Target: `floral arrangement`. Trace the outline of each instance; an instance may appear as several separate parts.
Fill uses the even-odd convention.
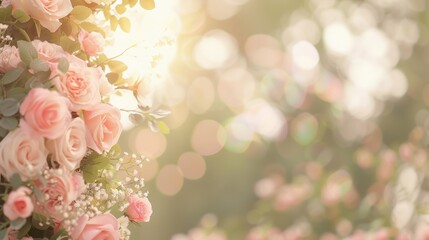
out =
[[[0,11],[0,141],[1,206],[0,217],[0,239],[130,239],[129,222],[148,222],[152,213],[152,207],[143,189],[145,181],[138,176],[137,168],[142,167],[145,157],[121,152],[117,144],[122,131],[120,110],[109,104],[109,97],[119,89],[133,91],[138,98],[138,85],[128,86],[121,74],[128,68],[124,63],[106,56],[103,51],[107,36],[118,28],[125,32],[130,30],[130,20],[121,15],[137,4],[148,10],[155,8],[152,0],[54,0],[50,1],[36,0],[2,0]],[[141,110],[133,113],[132,119],[149,119],[151,124],[166,129],[165,124],[151,116],[144,106],[139,106]]]

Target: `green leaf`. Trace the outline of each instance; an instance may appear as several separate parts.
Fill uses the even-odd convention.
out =
[[[140,0],[140,4],[143,8],[147,10],[151,10],[155,8],[155,4],[154,0]]]
[[[94,32],[92,31],[98,32],[104,36],[102,37],[105,37],[105,33],[103,29],[102,29],[96,25],[92,23],[88,22],[83,22],[79,24],[80,26],[80,27],[89,32]]]
[[[11,89],[7,91],[6,96],[7,94],[8,98],[13,98],[18,100],[19,101],[23,99],[26,95],[26,91],[25,88],[21,87],[14,87],[16,88],[11,88]]]
[[[60,59],[58,66],[58,70],[62,73],[64,74],[67,73],[67,72],[69,68],[69,62],[66,57],[65,59],[64,57]]]
[[[129,32],[131,28],[131,23],[129,19],[124,17],[121,17],[118,21],[118,23],[121,29],[125,32]]]
[[[129,4],[131,8],[132,7],[135,6],[138,2],[138,0],[129,0]]]
[[[3,138],[6,136],[9,131],[1,127],[0,128],[0,137]]]
[[[32,60],[37,58],[38,56],[37,50],[35,48],[32,44],[31,42],[21,40],[17,42],[19,53],[21,59],[26,66],[28,66],[30,65]]]
[[[19,27],[18,28],[15,24],[15,27],[20,33],[22,35],[26,41],[30,42],[31,40],[31,39],[28,34],[25,30]]]
[[[112,60],[107,63],[107,64],[112,72],[120,73],[126,71],[128,68],[124,63],[116,60]]]
[[[11,20],[12,9],[12,5],[11,3],[8,7],[4,8],[0,8],[0,23],[6,23]]]
[[[116,6],[116,10],[118,14],[122,14],[125,13],[126,9],[126,6],[122,4]]]
[[[39,38],[41,35],[42,28],[41,27],[40,22],[33,19],[35,28],[36,29],[36,33]]]
[[[119,74],[114,72],[109,72],[111,73],[106,74],[107,80],[108,78],[109,83],[114,84],[119,78]]]
[[[18,112],[19,108],[19,102],[17,99],[11,98],[6,98],[8,99],[4,99],[0,100],[0,114],[4,115],[2,116],[8,116],[6,117],[12,116]]]
[[[25,225],[19,230],[18,235],[18,239],[21,239],[26,236],[29,231],[30,230],[32,225],[31,222],[32,221],[26,221]]]
[[[45,230],[54,225],[51,219],[45,216],[38,213],[33,212],[32,217],[32,225],[36,228],[40,230]]]
[[[18,173],[14,173],[11,177],[9,181],[13,188],[16,189],[22,186],[23,184],[22,180],[19,174]]]
[[[45,72],[49,70],[50,70],[49,64],[46,62],[42,60],[38,59],[33,59],[30,64],[30,68],[34,70],[36,72]]]
[[[24,69],[22,68],[14,68],[5,73],[1,80],[1,84],[5,85],[13,82],[17,80],[21,75],[24,71]]]
[[[51,240],[57,240],[64,239],[68,239],[68,233],[64,228],[60,228],[50,239]]]
[[[7,228],[0,230],[0,239],[4,239],[6,236],[7,232]]]
[[[20,229],[25,225],[27,220],[24,218],[19,218],[11,222],[11,228],[15,229],[16,230]]]
[[[160,130],[160,132],[166,135],[170,133],[170,130],[167,124],[163,121],[157,121],[157,125],[159,130]]]
[[[110,25],[112,30],[115,31],[116,31],[118,24],[118,20],[115,16],[111,16],[109,20],[110,20]]]
[[[78,5],[79,6],[75,6],[70,14],[72,16],[78,20],[82,21],[86,19],[92,14],[92,10],[86,6]]]
[[[91,154],[82,162],[81,167],[85,181],[90,183],[95,181],[98,178],[99,174],[99,170],[103,169],[109,165],[110,163],[110,159],[104,155],[100,155],[94,152],[95,153]]]
[[[16,118],[12,117],[4,117],[0,119],[0,127],[2,128],[10,131],[16,129],[18,126],[18,120]]]
[[[12,16],[20,22],[23,23],[27,22],[31,19],[30,16],[20,9],[16,9],[12,14]]]

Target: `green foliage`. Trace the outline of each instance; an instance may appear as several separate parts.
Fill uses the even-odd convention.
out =
[[[46,230],[54,225],[53,221],[49,218],[48,217],[38,213],[33,212],[31,222],[32,220],[32,225],[37,229],[42,230]]]
[[[36,59],[38,56],[37,50],[34,47],[31,43],[31,42],[19,40],[17,43],[18,48],[20,57],[23,63],[27,66],[28,66],[31,64],[32,60]]]
[[[28,219],[21,218],[19,218],[11,222],[11,224],[10,224],[12,228],[16,229],[20,229],[21,228],[26,224],[27,220]]]
[[[141,6],[141,7],[145,8],[143,9],[151,10],[155,8],[155,4],[154,0],[141,0],[139,1]]]
[[[23,184],[23,182],[19,174],[18,173],[14,173],[11,177],[10,179],[10,183],[14,189],[16,189],[22,186]]]
[[[6,74],[2,77],[1,82],[2,85],[6,85],[12,83],[18,79],[24,71],[24,69],[22,68],[14,68],[5,73]]]
[[[18,239],[21,239],[27,235],[27,234],[30,230],[32,226],[32,222],[30,221],[26,221],[24,226],[21,227],[18,232]]]
[[[59,62],[58,69],[58,70],[64,74],[68,71],[69,67],[69,63],[67,59],[65,58],[61,58]]]
[[[79,6],[75,6],[70,14],[72,16],[76,19],[81,21],[85,20],[90,16],[92,15],[92,11],[91,9],[87,7],[82,5],[77,5]]]
[[[127,32],[129,32],[131,28],[131,23],[129,19],[124,17],[121,17],[118,21],[118,23],[122,31]]]
[[[83,160],[81,164],[81,168],[85,181],[91,183],[95,181],[99,176],[99,171],[107,167],[110,163],[110,158],[105,155],[101,155],[95,152],[93,152],[87,157]]]
[[[4,116],[9,117],[14,115],[18,112],[19,108],[19,101],[13,98],[8,98],[6,99],[0,99],[0,114],[2,114]]]
[[[15,9],[17,10],[13,11],[12,16],[18,21],[22,23],[28,22],[30,20],[30,16],[25,13],[25,12],[20,9]]]
[[[51,240],[55,240],[68,239],[69,237],[67,232],[64,228],[60,228],[50,239]]]

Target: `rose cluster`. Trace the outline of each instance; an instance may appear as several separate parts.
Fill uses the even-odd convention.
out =
[[[1,181],[0,186],[2,210],[0,216],[0,239],[30,239],[52,235],[52,239],[129,239],[131,233],[127,228],[129,222],[148,222],[152,213],[152,207],[145,193],[141,191],[143,180],[134,176],[139,182],[132,185],[124,183],[114,173],[124,171],[122,164],[124,159],[117,146],[122,131],[120,110],[107,102],[110,94],[114,94],[117,84],[106,77],[107,73],[119,75],[110,61],[103,53],[105,42],[105,33],[98,28],[94,32],[95,24],[85,20],[101,8],[108,10],[114,1],[86,1],[56,0],[52,1],[32,0],[28,1],[12,0],[1,2],[0,23],[10,25],[2,34],[12,34],[2,36],[0,58],[0,169]],[[129,158],[133,165],[142,167],[141,160]],[[119,201],[124,201],[121,206],[118,210]],[[68,31],[70,26],[74,26],[73,31]],[[115,204],[108,199],[115,199]]]

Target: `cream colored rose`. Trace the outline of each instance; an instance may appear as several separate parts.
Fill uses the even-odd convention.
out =
[[[85,155],[87,148],[85,137],[85,133],[86,129],[83,120],[79,118],[75,118],[69,125],[63,135],[56,139],[51,140],[47,140],[46,145],[47,148],[52,155],[54,161],[58,162],[61,166],[70,171],[72,171],[78,168],[82,159]]]
[[[61,25],[60,19],[65,17],[71,12],[73,8],[70,0],[12,0],[11,2],[14,9],[21,9],[33,18],[39,21],[42,26],[46,28],[51,32],[55,32]]]
[[[44,143],[44,138],[40,136],[29,136],[26,131],[24,131],[20,128],[18,128],[8,134],[0,143],[0,173],[8,180],[14,173],[18,173],[23,180],[29,180],[41,173],[46,165],[47,153]]]

